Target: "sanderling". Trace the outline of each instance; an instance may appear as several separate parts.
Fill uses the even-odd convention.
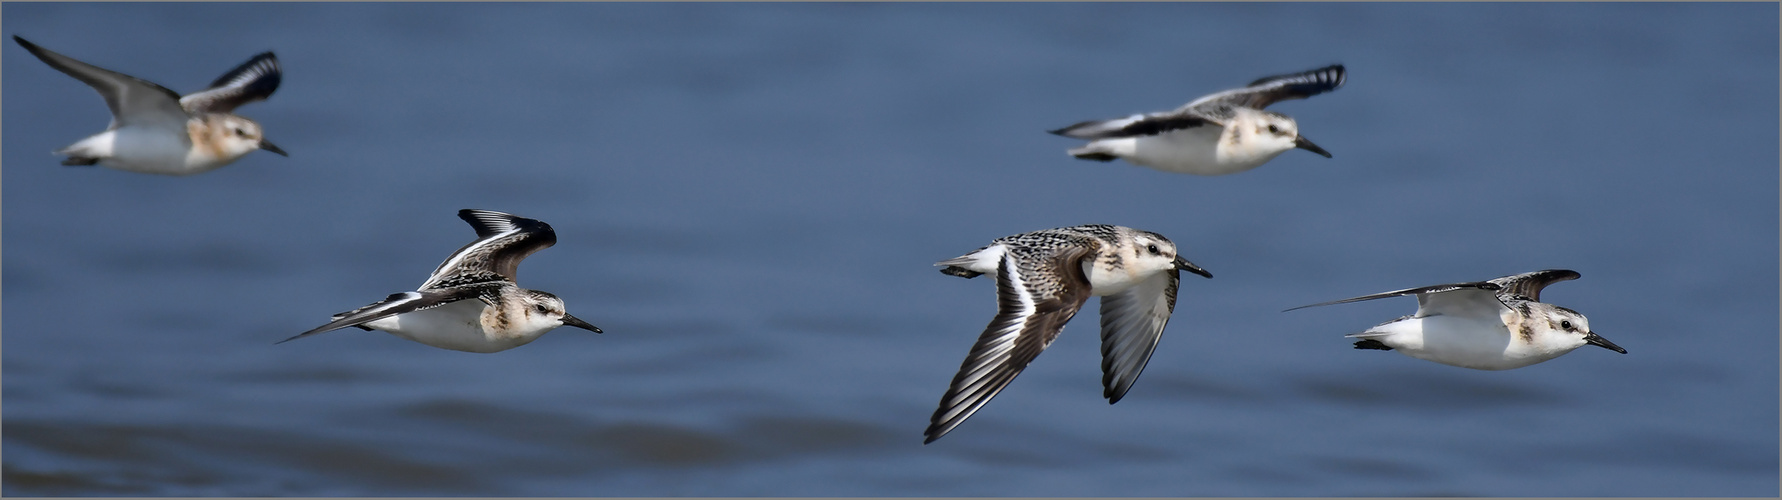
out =
[[[1416,294],[1419,306],[1417,312],[1347,336],[1362,339],[1354,343],[1356,349],[1395,350],[1412,357],[1455,366],[1485,370],[1505,370],[1531,365],[1555,358],[1589,343],[1626,355],[1626,350],[1593,332],[1585,316],[1571,309],[1539,302],[1540,291],[1552,283],[1580,278],[1579,274],[1570,270],[1543,270],[1478,282],[1437,285],[1393,291],[1292,308],[1287,310]]]
[[[1157,233],[1110,225],[1085,225],[1006,236],[966,255],[937,263],[945,274],[968,278],[990,273],[997,282],[998,312],[964,361],[925,431],[925,444],[940,438],[973,414],[1011,382],[1059,333],[1090,296],[1100,296],[1104,395],[1111,404],[1120,401],[1149,360],[1174,307],[1180,269],[1211,278],[1210,273],[1178,255],[1176,245]]]
[[[1274,102],[1304,98],[1333,90],[1343,85],[1347,74],[1341,64],[1299,73],[1264,77],[1245,87],[1204,96],[1173,111],[1134,115],[1117,119],[1087,121],[1049,132],[1062,136],[1091,140],[1090,144],[1067,151],[1077,158],[1104,162],[1122,158],[1130,163],[1163,171],[1205,175],[1224,175],[1252,169],[1293,148],[1305,149],[1328,158],[1332,155],[1300,135],[1294,118],[1262,109]]]
[[[465,209],[458,216],[472,225],[479,237],[447,258],[416,291],[393,294],[379,302],[334,315],[331,322],[278,343],[351,326],[367,330],[382,330],[403,338],[439,348],[480,353],[498,352],[527,344],[550,330],[567,325],[602,333],[600,329],[568,314],[563,301],[551,293],[517,287],[514,281],[519,263],[528,255],[553,245],[557,241],[552,227],[541,221],[493,211]]]
[[[279,85],[282,73],[272,52],[261,53],[215,80],[208,89],[182,97],[165,87],[137,78],[100,68],[43,48],[14,35],[14,40],[46,64],[96,89],[105,100],[114,118],[106,130],[55,152],[67,156],[62,165],[83,166],[98,164],[121,170],[164,175],[191,175],[222,167],[258,148],[282,155],[287,154],[264,138],[257,122],[229,113],[238,106],[267,98]]]

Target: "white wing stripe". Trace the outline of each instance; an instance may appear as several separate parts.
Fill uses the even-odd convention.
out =
[[[472,254],[484,247],[520,232],[519,228],[514,228],[475,242],[461,249],[439,265],[429,277],[419,288],[426,289],[444,277],[450,275],[457,274],[459,265],[465,256]]]

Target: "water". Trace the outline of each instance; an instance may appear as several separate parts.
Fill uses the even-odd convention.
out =
[[[7,4],[1,32],[187,92],[262,50],[276,50],[288,75],[273,100],[244,107],[292,157],[258,153],[205,176],[175,179],[58,165],[48,152],[100,129],[108,118],[93,92],[7,43],[4,55],[4,495],[1093,496],[1307,495],[1772,496],[1778,495],[1778,14],[1776,4],[379,4]],[[1086,311],[1008,390],[944,440],[923,447],[920,433],[960,361],[993,312],[993,285],[940,275],[930,265],[1011,233],[1085,223],[1116,223],[1165,233],[1218,278],[1186,277],[1177,313],[1146,373],[1119,406],[1101,400],[1094,313]],[[502,210],[551,222],[561,242],[524,263],[520,284],[554,292],[606,335],[564,330],[499,355],[459,354],[355,329],[272,346],[345,310],[411,287],[473,232],[453,215],[460,207]],[[1409,298],[1280,313],[1288,307],[1397,288],[1487,278],[1545,268],[1578,269],[1585,278],[1548,289],[1545,299],[1582,311],[1629,355],[1588,347],[1548,363],[1506,372],[1471,371],[1348,346],[1342,335],[1412,310]],[[1076,142],[1042,133],[1080,120],[1162,109],[1256,78],[1338,62],[1350,68],[1349,85],[1326,96],[1277,104],[1335,159],[1293,151],[1252,172],[1208,179],[1067,158]]]

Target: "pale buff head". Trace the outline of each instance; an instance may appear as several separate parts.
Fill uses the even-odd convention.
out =
[[[199,116],[188,123],[188,131],[193,143],[192,155],[204,161],[198,163],[227,164],[257,149],[263,149],[284,156],[288,154],[264,138],[260,125],[249,119],[235,115],[221,114]]]

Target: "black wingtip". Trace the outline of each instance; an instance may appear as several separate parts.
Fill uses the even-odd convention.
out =
[[[24,39],[18,35],[14,35],[12,38],[24,48],[35,56],[41,59],[45,57],[43,54],[46,50],[35,44]]]
[[[1395,349],[1378,340],[1372,339],[1364,339],[1355,342],[1354,348],[1360,350],[1375,350],[1390,351]]]
[[[1354,348],[1360,350],[1379,350],[1390,351],[1394,349],[1380,341],[1373,339],[1365,339],[1354,342]]]
[[[214,88],[223,86],[244,74],[264,64],[271,65],[263,76],[252,82],[246,93],[253,95],[270,95],[278,86],[282,80],[282,70],[276,57],[270,50],[256,55],[245,62],[224,73],[213,81],[207,88]]]
[[[1084,153],[1072,155],[1078,159],[1102,162],[1110,162],[1119,158],[1115,155],[1104,153]]]
[[[1325,302],[1303,305],[1285,309],[1281,312],[1288,312],[1308,308],[1327,305],[1333,305],[1338,303],[1342,303],[1342,301],[1332,301],[1328,302]]]
[[[926,445],[936,441],[951,431],[951,428],[946,428],[939,422],[932,421],[923,432],[924,438],[923,444]]]
[[[476,209],[461,209],[458,213],[458,217],[472,226],[479,238],[485,238],[506,231],[510,228],[517,228],[527,231],[551,231],[552,227],[542,221],[496,211]]]
[[[1346,67],[1342,64],[1338,63],[1315,69],[1300,72],[1274,75],[1263,77],[1251,82],[1249,86],[1263,85],[1270,82],[1284,80],[1299,80],[1288,84],[1308,95],[1313,95],[1337,89],[1346,83]]]
[[[983,273],[974,271],[957,266],[948,266],[940,270],[941,273],[953,276],[970,279],[982,275]]]
[[[1070,132],[1077,129],[1096,123],[1096,120],[1089,120],[1080,122],[1064,127],[1047,131],[1047,133],[1065,137],[1071,137]]]

